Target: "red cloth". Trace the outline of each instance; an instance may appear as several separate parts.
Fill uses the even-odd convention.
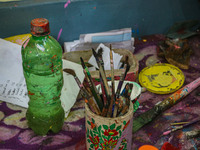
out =
[[[162,147],[161,150],[181,150],[175,147],[171,144],[169,142],[165,142]]]

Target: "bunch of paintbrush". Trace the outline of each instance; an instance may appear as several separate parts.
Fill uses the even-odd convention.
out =
[[[103,106],[103,103],[102,103],[100,95],[97,89],[96,88],[96,87],[93,81],[90,73],[87,66],[85,64],[82,58],[80,58],[83,69],[86,79],[88,83],[93,96],[94,96],[94,98],[100,110],[102,110]]]
[[[170,130],[164,132],[163,135],[167,135],[173,132],[184,128],[194,124],[200,121],[200,118],[197,119],[191,122],[183,122],[170,124],[174,126],[175,124],[176,127]]]
[[[110,54],[111,74],[111,89],[110,86],[109,86],[104,68],[104,64],[102,56],[103,50],[101,47],[97,53],[93,48],[92,51],[95,58],[99,69],[100,81],[101,88],[102,94],[99,93],[93,81],[90,73],[82,58],[80,58],[84,73],[85,73],[87,84],[89,86],[84,88],[89,90],[86,90],[94,96],[94,102],[96,105],[99,111],[93,111],[98,115],[100,110],[100,115],[106,117],[115,117],[123,115],[126,113],[129,107],[130,103],[130,98],[131,86],[127,89],[130,91],[126,91],[124,88],[126,94],[120,95],[121,88],[124,81],[129,68],[128,60],[127,56],[126,59],[124,67],[117,89],[116,94],[115,92],[114,69],[113,60],[112,49],[110,45]],[[83,95],[83,97],[87,97],[85,96]],[[89,101],[88,104],[90,105]],[[117,98],[118,102],[116,100]],[[92,107],[91,105],[90,108]]]
[[[104,105],[102,112],[102,116],[104,116],[104,118],[107,114],[110,100],[111,96],[111,92],[108,84],[107,81],[104,68],[104,62],[103,64],[102,54],[103,50],[104,49],[100,48],[97,54],[93,48],[92,50],[93,54],[96,60],[97,64],[99,68],[100,77],[100,81],[102,92],[103,99]]]
[[[124,68],[123,67],[122,73],[120,77],[120,78],[117,89],[115,96],[116,96],[116,101],[119,101],[120,92],[124,81],[129,68],[128,65],[129,67],[128,62],[128,57],[126,57]],[[118,102],[116,103],[115,104],[113,115],[115,118],[117,115],[118,110],[119,104],[118,106],[119,103]]]

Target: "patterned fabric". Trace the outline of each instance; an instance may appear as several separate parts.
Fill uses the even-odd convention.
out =
[[[200,87],[199,87],[183,99],[180,102],[164,112],[153,121],[142,128],[137,132],[133,136],[133,142],[132,149],[137,150],[141,146],[145,144],[153,145],[159,149],[161,149],[162,145],[166,142],[170,143],[181,150],[196,150],[200,149],[200,138],[188,139],[186,138],[185,133],[192,130],[200,130],[200,122],[187,128],[182,129],[172,133],[166,136],[161,136],[164,132],[168,130],[170,126],[170,123],[177,122],[181,122],[190,121],[194,120],[198,118],[200,114]],[[156,42],[160,41],[164,39],[162,35],[157,35],[155,36],[146,37],[147,42],[143,43],[142,41],[137,41],[136,46],[135,54],[139,61],[140,67],[139,73],[146,65],[148,65],[153,62],[167,62],[162,59],[158,59],[156,55],[157,51],[156,50]],[[189,83],[200,77],[200,36],[196,37],[193,37],[188,40],[193,50],[190,61],[190,66],[188,70],[182,70],[185,76],[185,81],[184,85]],[[148,92],[142,93],[139,100],[140,104],[139,109],[135,112],[134,117],[136,117],[150,109],[157,103],[167,98],[171,94],[164,95],[160,95],[152,93]]]
[[[85,141],[86,132],[85,127],[85,122],[84,101],[79,98],[71,110],[69,115],[66,119],[62,129],[58,134],[49,133],[47,136],[38,136],[34,134],[32,130],[28,128],[26,119],[25,118],[26,109],[4,102],[0,102],[0,149],[9,150],[9,149],[24,150],[86,150]],[[137,150],[140,146],[148,144],[153,145],[159,149],[160,149],[165,142],[169,142],[174,146],[181,150],[196,150],[200,149],[200,138],[186,139],[185,132],[193,130],[200,129],[200,122],[187,128],[177,131],[166,136],[161,136],[163,132],[167,130],[170,126],[170,123],[174,122],[191,121],[198,118],[200,114],[200,87],[199,87],[180,102],[163,113],[150,123],[145,126],[133,135],[132,142],[132,149]],[[160,35],[156,35],[152,36],[148,36],[135,42],[135,55],[139,61],[140,66],[139,68],[139,72],[145,67],[156,62],[166,62],[166,61],[156,57],[156,44],[160,41],[164,40],[164,36]],[[185,76],[185,81],[184,85],[189,83],[200,76],[200,37],[192,37],[189,41],[193,49],[193,53],[191,56],[190,66],[188,70],[182,70]],[[142,93],[138,100],[140,103],[139,109],[135,113],[133,119],[154,106],[158,102],[163,100],[170,95],[159,95],[147,91]]]

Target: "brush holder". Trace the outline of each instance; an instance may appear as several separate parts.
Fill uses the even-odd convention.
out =
[[[86,122],[85,120],[86,126],[86,142],[87,150],[93,150],[93,149],[97,150],[108,149],[113,150],[117,150],[122,149],[131,150],[132,139],[132,135],[133,109],[133,105],[130,105],[129,108],[128,112],[123,116],[112,118],[104,117],[94,114],[89,108],[87,104],[85,104],[85,108]]]

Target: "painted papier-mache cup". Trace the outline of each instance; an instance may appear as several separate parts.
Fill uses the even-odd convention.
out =
[[[123,116],[112,118],[104,117],[94,114],[89,108],[87,104],[85,104],[86,122],[86,142],[87,150],[131,150],[132,136],[132,132],[133,112],[133,105],[130,105],[129,108],[128,112]]]

